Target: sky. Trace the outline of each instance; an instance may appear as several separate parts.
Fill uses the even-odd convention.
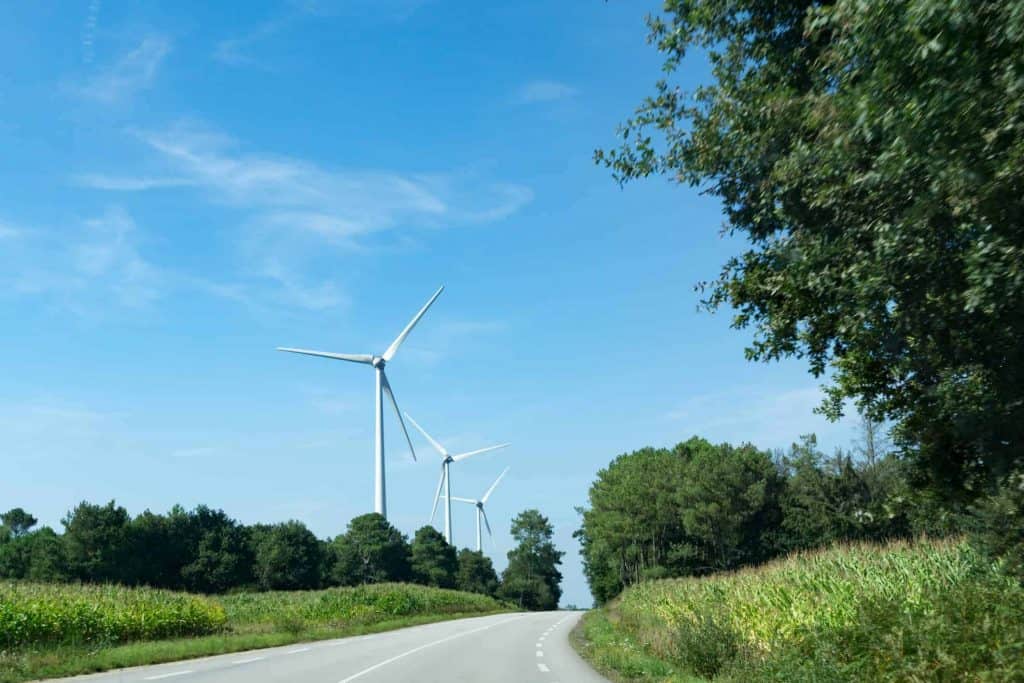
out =
[[[563,604],[590,605],[573,533],[594,475],[617,455],[646,446],[670,446],[691,436],[779,449],[813,431],[826,451],[853,444],[854,420],[832,424],[811,412],[820,400],[819,384],[799,361],[756,365],[743,360],[750,333],[731,329],[729,312],[700,313],[694,283],[712,278],[743,243],[721,235],[721,206],[696,190],[655,178],[621,188],[592,160],[595,148],[614,145],[616,128],[661,77],[659,55],[646,43],[642,4],[598,1],[477,3],[418,0],[258,0],[243,3],[43,0],[6,4],[0,13],[0,470],[0,509],[22,506],[53,527],[77,502],[116,500],[132,513],[208,503],[247,523],[301,519],[321,538],[343,533],[349,518],[373,509],[373,373],[361,366],[276,352],[278,345],[379,355],[439,285],[447,288],[387,367],[400,406],[453,452],[509,441],[513,446],[453,465],[453,494],[477,498],[505,466],[512,467],[487,506],[495,536],[484,548],[500,570],[512,545],[508,522],[520,510],[535,506],[551,519],[564,558]],[[409,535],[426,522],[441,460],[415,432],[415,463],[391,414],[385,424],[390,520]],[[454,534],[460,547],[474,544],[473,509],[455,507]],[[698,54],[683,64],[678,83],[690,88],[708,78],[708,66]]]

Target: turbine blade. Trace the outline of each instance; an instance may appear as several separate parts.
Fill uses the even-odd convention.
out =
[[[476,505],[477,501],[470,499],[452,496],[451,499],[452,501],[456,501]]]
[[[444,447],[430,436],[407,412],[405,416],[416,428],[432,445],[443,457],[447,457],[448,453]]]
[[[416,461],[416,457],[414,448],[404,422],[402,418],[402,414],[399,408],[391,387],[385,374],[381,370],[382,388],[387,395],[393,407],[408,444],[414,461]]]
[[[485,509],[481,507],[480,510],[489,536],[493,539],[493,535],[486,513]]]
[[[495,489],[498,484],[501,480],[507,473],[509,471],[509,467],[506,467],[505,469],[494,482],[481,499],[481,502],[485,504]]]
[[[413,328],[442,292],[445,287],[441,286],[402,331],[381,357],[386,361],[390,361]]]
[[[446,470],[443,464],[442,467],[441,474],[434,497],[432,510],[430,518],[430,522],[432,525],[436,513],[438,502],[440,497],[446,474]]]
[[[295,348],[279,347],[276,350],[287,352],[328,358],[333,359],[365,364],[373,364],[373,358],[371,355],[363,354],[346,354],[325,352]]]
[[[498,445],[476,450],[452,456],[454,461],[458,461],[463,460],[472,456],[495,450],[507,447],[511,445],[510,443],[506,443]]]

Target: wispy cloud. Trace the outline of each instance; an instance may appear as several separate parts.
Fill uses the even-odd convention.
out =
[[[94,47],[96,30],[100,8],[100,0],[90,0],[88,7],[86,18],[82,33],[82,39],[83,61],[87,64],[91,64],[94,57]]]
[[[13,239],[21,236],[24,232],[19,228],[17,228],[12,225],[0,221],[0,240]]]
[[[86,172],[73,178],[82,186],[109,191],[144,191],[170,187],[191,187],[214,203],[236,208],[241,214],[236,244],[247,275],[274,284],[278,302],[311,310],[322,310],[346,305],[349,300],[342,287],[331,278],[315,276],[314,262],[326,267],[325,246],[348,251],[360,251],[376,246],[382,233],[404,229],[436,228],[498,222],[511,216],[534,197],[525,186],[484,180],[468,173],[414,174],[367,169],[333,168],[302,159],[250,152],[225,134],[191,122],[162,130],[133,131],[134,135],[153,152],[155,160],[166,172],[136,176]],[[235,286],[223,292],[229,298],[244,299],[245,293]]]
[[[95,189],[114,191],[138,191],[186,186],[195,184],[190,179],[170,177],[127,177],[115,176],[99,173],[88,173],[73,176],[72,181],[79,186]]]
[[[72,89],[83,97],[107,104],[117,103],[129,99],[138,92],[150,87],[155,79],[160,66],[171,49],[171,42],[163,36],[151,35],[143,39],[138,46],[107,67],[101,70],[81,84]]]
[[[238,36],[225,39],[218,42],[215,47],[213,54],[214,59],[226,65],[238,67],[256,64],[258,60],[250,54],[251,49],[256,43],[270,38],[280,33],[292,23],[295,15],[287,15],[277,19],[269,20]]]
[[[219,449],[212,447],[203,446],[205,447],[199,447],[185,448],[173,450],[170,454],[171,457],[176,458],[195,458],[208,457],[217,454]]]
[[[515,93],[514,100],[521,104],[531,104],[549,102],[570,98],[578,94],[578,90],[570,85],[561,82],[550,80],[536,80],[527,83],[518,88]]]
[[[827,442],[846,446],[852,436],[853,423],[848,418],[834,424],[813,412],[824,396],[818,386],[809,386],[785,389],[761,386],[739,386],[731,390],[692,397],[666,414],[665,418],[677,423],[681,433],[702,435],[714,441],[749,442],[761,448],[785,448],[807,432],[815,432]]]
[[[137,245],[137,227],[127,212],[115,205],[100,216],[83,221],[77,229],[48,232],[41,230],[34,231],[31,239],[21,240],[18,248],[4,252],[7,281],[3,283],[8,293],[29,296],[47,296],[80,314],[86,314],[113,302],[122,306],[136,308],[148,305],[162,295],[167,276],[141,255]]]

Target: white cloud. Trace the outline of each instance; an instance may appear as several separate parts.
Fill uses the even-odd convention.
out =
[[[23,232],[21,229],[0,221],[0,240],[13,239],[22,236]]]
[[[693,397],[666,414],[666,418],[679,424],[678,433],[698,434],[714,442],[725,441],[732,443],[750,442],[761,448],[786,448],[803,434],[814,432],[819,436],[819,443],[847,448],[853,435],[854,421],[848,417],[834,424],[813,412],[823,398],[820,388],[813,386],[786,389],[758,385],[737,387],[726,391]]]
[[[92,62],[94,57],[94,47],[97,21],[100,8],[100,0],[90,0],[88,7],[86,19],[82,34],[82,38],[83,60],[88,64]]]
[[[10,261],[3,264],[9,279],[4,285],[8,292],[32,296],[47,296],[80,314],[88,314],[111,303],[133,308],[144,307],[163,295],[166,276],[140,254],[137,245],[137,228],[131,217],[121,207],[112,207],[100,216],[84,221],[77,229],[60,231],[34,231],[32,240],[23,240],[17,249],[3,253]]]
[[[579,92],[574,88],[564,83],[550,80],[534,80],[523,85],[515,92],[515,100],[522,104],[530,104],[557,101],[575,96]]]
[[[162,177],[123,177],[97,173],[88,173],[73,176],[72,181],[79,186],[95,189],[113,191],[139,191],[187,186],[195,183],[186,178]]]
[[[161,65],[171,48],[171,42],[164,37],[155,35],[144,38],[138,46],[108,67],[102,70],[74,89],[80,96],[107,104],[111,104],[129,99],[138,92],[151,86]]]

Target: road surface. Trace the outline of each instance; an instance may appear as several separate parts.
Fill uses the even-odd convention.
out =
[[[408,681],[419,683],[466,681],[474,683],[586,683],[607,682],[577,656],[568,641],[568,634],[582,613],[565,611],[505,614],[437,623],[377,634],[307,643],[121,670],[60,680],[88,681],[99,683],[165,681],[172,683],[376,683]]]

